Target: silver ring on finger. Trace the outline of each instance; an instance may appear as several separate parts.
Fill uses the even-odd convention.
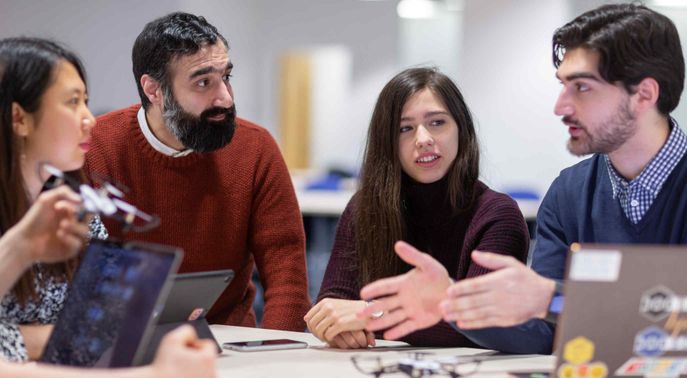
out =
[[[384,311],[382,310],[378,310],[380,311],[373,312],[370,316],[371,319],[377,319],[381,318],[384,314]],[[365,301],[367,307],[373,303],[373,301]]]

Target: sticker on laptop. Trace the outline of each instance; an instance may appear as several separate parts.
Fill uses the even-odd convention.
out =
[[[660,321],[668,317],[672,313],[686,312],[687,308],[687,298],[678,296],[668,287],[661,285],[657,285],[644,292],[640,300],[640,306],[639,313],[650,321],[656,322]]]
[[[666,346],[669,336],[665,331],[655,326],[650,326],[637,333],[634,340],[633,349],[635,354],[646,357],[657,357],[661,355],[665,352],[667,345]]]
[[[564,344],[563,350],[563,358],[565,362],[561,364],[557,371],[558,378],[606,378],[608,374],[608,368],[605,363],[598,361],[592,361],[595,353],[595,345],[591,340],[583,336],[578,336]]]
[[[563,363],[559,368],[557,372],[558,378],[606,378],[608,375],[608,368],[606,364],[602,362],[593,362],[591,363],[587,363],[576,365],[567,363]]]
[[[620,252],[616,250],[580,250],[572,253],[571,266],[570,265],[569,279],[573,281],[613,282],[618,280],[621,264],[622,257]]]
[[[654,376],[675,377],[687,374],[687,358],[654,358],[632,357],[626,361],[623,365],[616,370],[615,375],[618,376]]]
[[[687,335],[678,333],[673,330],[673,333],[668,333],[666,330],[653,325],[638,332],[635,336],[633,347],[633,352],[640,356],[651,358],[659,357],[667,352],[683,352],[687,351]]]
[[[575,365],[582,364],[591,361],[594,355],[594,342],[583,336],[579,336],[567,342],[564,347],[563,357],[565,361],[569,362]]]

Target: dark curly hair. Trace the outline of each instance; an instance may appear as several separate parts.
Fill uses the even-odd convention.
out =
[[[600,57],[598,70],[602,78],[608,82],[622,82],[629,94],[634,92],[634,86],[647,77],[651,77],[658,82],[660,90],[657,107],[662,114],[667,115],[678,105],[684,84],[685,66],[679,36],[674,23],[665,16],[639,4],[614,4],[603,6],[585,13],[555,31],[553,38],[553,63],[557,69],[561,64],[566,50],[583,48],[598,52]]]
[[[204,17],[181,12],[175,12],[149,22],[144,28],[135,41],[132,51],[133,72],[143,108],[147,109],[150,103],[141,86],[140,79],[145,73],[154,79],[164,88],[170,88],[168,72],[169,64],[176,57],[195,54],[202,47],[206,45],[213,45],[220,40],[228,50],[228,42],[213,25],[209,24]]]

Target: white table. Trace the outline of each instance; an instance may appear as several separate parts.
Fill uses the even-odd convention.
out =
[[[449,348],[445,349],[425,348],[412,348],[403,343],[384,341],[377,341],[378,347],[370,349],[349,351],[328,348],[309,333],[302,333],[230,326],[212,325],[212,330],[220,344],[224,342],[287,338],[304,341],[309,344],[309,348],[277,351],[241,352],[224,350],[217,363],[218,378],[246,378],[259,377],[282,378],[294,377],[305,378],[312,377],[341,378],[370,376],[358,372],[351,361],[351,356],[356,355],[382,356],[386,360],[402,359],[407,355],[408,349],[431,353],[442,356],[472,355],[485,352],[485,350],[468,348]],[[554,369],[554,356],[527,355],[529,356],[513,356],[482,362],[476,376],[481,377],[506,377],[506,372],[525,371],[541,371]],[[408,377],[402,373],[383,375],[381,378]]]

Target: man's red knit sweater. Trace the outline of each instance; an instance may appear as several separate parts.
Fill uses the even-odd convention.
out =
[[[186,252],[179,272],[191,272],[231,268],[237,273],[234,279],[207,316],[210,322],[233,325],[256,326],[256,319],[252,306],[256,290],[251,281],[252,268],[257,265],[264,292],[265,304],[263,322],[265,328],[301,331],[305,329],[303,317],[309,308],[305,260],[305,239],[301,216],[289,174],[276,143],[265,129],[238,118],[234,137],[228,146],[210,153],[192,153],[183,157],[169,157],[153,149],[140,130],[137,115],[139,104],[100,116],[92,134],[92,149],[88,152],[85,168],[88,174],[99,173],[129,187],[126,199],[142,210],[161,216],[160,226],[150,232],[121,234],[121,227],[112,222],[106,222],[111,235],[128,240],[133,239],[179,246]]]

